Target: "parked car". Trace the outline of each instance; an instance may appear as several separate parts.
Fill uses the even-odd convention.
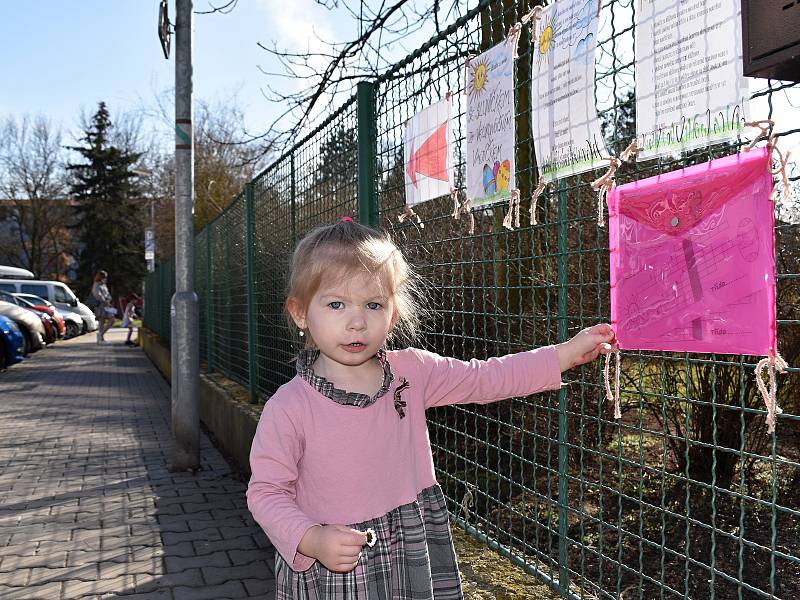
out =
[[[62,320],[64,325],[64,336],[67,340],[81,334],[84,329],[84,323],[82,318],[77,312],[57,308],[49,301],[33,294],[18,293],[13,295],[17,298],[27,302],[35,306],[40,306],[49,308],[53,310],[53,316]]]
[[[6,316],[0,315],[0,371],[23,360],[24,344],[24,337],[20,329],[14,321]]]
[[[24,339],[24,354],[26,355],[31,352],[37,351],[45,346],[45,335],[44,326],[40,318],[31,311],[20,307],[15,304],[0,300],[0,314],[10,318],[15,321],[23,333]]]
[[[16,300],[18,305],[35,310],[44,312],[54,320],[57,326],[59,339],[65,337],[66,332],[64,319],[61,313],[50,303],[34,295],[28,294],[11,294]],[[0,298],[4,299],[0,294]]]
[[[14,294],[0,291],[0,300],[6,301],[25,309],[30,310],[40,317],[45,329],[45,343],[50,344],[63,337],[64,331],[63,320],[54,316],[55,311],[51,308],[44,306],[35,306]]]
[[[96,330],[98,325],[93,312],[84,304],[80,302],[72,291],[66,284],[56,281],[20,279],[6,279],[0,278],[0,290],[12,293],[22,293],[33,294],[49,301],[57,308],[69,310],[80,315],[84,323],[83,333]]]

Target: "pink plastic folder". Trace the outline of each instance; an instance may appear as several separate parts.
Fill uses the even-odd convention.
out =
[[[769,152],[765,147],[613,188],[608,195],[611,305],[611,318],[620,349],[681,351],[772,356],[776,350],[775,282],[772,183]]]

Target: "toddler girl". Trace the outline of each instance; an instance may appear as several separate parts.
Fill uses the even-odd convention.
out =
[[[306,343],[296,362],[297,376],[277,390],[265,405],[249,456],[252,472],[247,494],[249,508],[276,548],[276,599],[461,599],[462,593],[443,492],[436,481],[424,410],[455,403],[487,403],[559,387],[561,372],[612,350],[613,334],[610,325],[598,325],[584,330],[566,343],[497,358],[465,362],[417,349],[385,350],[387,339],[400,331],[413,334],[418,324],[416,279],[401,253],[387,236],[346,218],[334,225],[315,229],[299,243],[293,257],[285,309]]]

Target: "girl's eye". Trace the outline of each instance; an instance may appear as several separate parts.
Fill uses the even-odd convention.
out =
[[[343,303],[340,301],[333,301],[328,304],[329,307],[335,310],[339,310],[339,309],[343,308]]]
[[[365,305],[371,310],[377,310],[383,307],[381,304],[377,302],[370,302]]]

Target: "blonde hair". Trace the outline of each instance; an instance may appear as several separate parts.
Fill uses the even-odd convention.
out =
[[[297,327],[288,310],[288,301],[293,298],[297,303],[302,314],[306,312],[313,296],[324,283],[344,280],[362,273],[376,278],[384,292],[394,300],[394,327],[389,334],[389,339],[399,337],[408,342],[413,341],[418,335],[423,307],[421,303],[422,281],[407,262],[401,252],[388,235],[351,220],[341,220],[335,224],[316,228],[306,235],[298,244],[292,256],[284,310],[291,330],[296,331]]]

